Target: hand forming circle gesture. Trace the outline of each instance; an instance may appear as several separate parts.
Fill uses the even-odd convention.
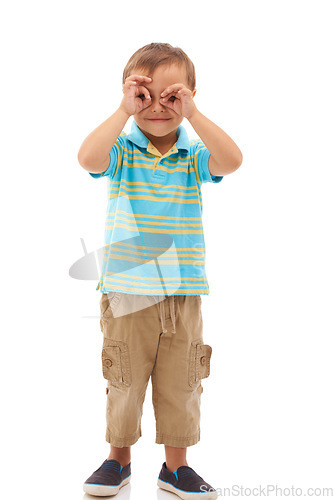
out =
[[[132,75],[127,77],[123,86],[123,92],[124,96],[121,103],[120,107],[127,113],[131,116],[136,113],[141,111],[151,105],[151,100],[149,92],[147,88],[140,84],[151,82],[152,78],[140,75]],[[144,95],[144,100],[139,97],[140,95]]]
[[[179,115],[184,117],[190,119],[193,114],[197,109],[193,100],[193,92],[184,85],[185,84],[177,83],[169,86],[162,92],[160,102],[165,106],[171,109]]]

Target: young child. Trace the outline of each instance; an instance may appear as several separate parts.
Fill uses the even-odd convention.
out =
[[[200,398],[203,391],[201,380],[209,375],[211,347],[203,343],[201,305],[201,296],[210,294],[205,271],[205,246],[202,222],[202,204],[201,185],[205,182],[219,183],[224,176],[236,170],[242,163],[242,152],[228,135],[199,111],[194,102],[196,80],[194,65],[184,51],[167,43],[151,43],[137,50],[130,58],[123,72],[123,98],[118,109],[85,139],[78,154],[79,164],[95,178],[107,176],[109,181],[108,202],[105,236],[105,252],[100,280],[97,287],[101,292],[101,329],[103,333],[102,364],[103,375],[107,381],[106,441],[110,444],[110,455],[84,483],[84,492],[99,496],[115,495],[131,478],[130,448],[141,436],[142,407],[148,382],[151,376],[153,401],[156,423],[156,443],[164,444],[166,458],[158,478],[158,486],[185,499],[217,499],[217,491],[189,466],[186,459],[187,448],[200,440]],[[189,140],[185,128],[180,125],[186,117],[201,140]],[[131,115],[134,119],[130,135],[122,130]]]

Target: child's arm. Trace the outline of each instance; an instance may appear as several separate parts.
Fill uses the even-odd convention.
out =
[[[106,170],[110,162],[110,158],[109,153],[125,125],[130,115],[128,115],[121,107],[116,110],[116,112],[112,115],[87,136],[82,144],[78,153],[78,160],[80,165],[89,172],[96,173],[102,172]]]
[[[189,89],[182,83],[177,83],[171,85],[161,93],[161,103],[170,108],[180,115],[186,117],[202,141],[210,152],[209,163],[209,170],[212,175],[221,176],[234,172],[241,165],[243,158],[241,151],[232,139],[219,127],[200,112],[195,105],[193,98],[194,92]],[[168,101],[171,96],[176,97],[173,102]]]
[[[241,151],[229,135],[218,126],[196,109],[194,113],[189,119],[190,123],[210,152],[211,154],[209,158],[209,170],[212,175],[224,176],[233,172],[238,169],[242,162],[243,158]]]
[[[124,96],[120,105],[116,112],[89,134],[82,144],[78,153],[78,160],[80,165],[85,169],[92,173],[98,173],[103,172],[108,168],[110,161],[110,152],[113,146],[130,116],[144,109],[151,104],[149,91],[140,84],[151,81],[151,78],[140,75],[130,75],[125,81],[123,88]],[[142,93],[147,98],[143,100],[139,97]]]

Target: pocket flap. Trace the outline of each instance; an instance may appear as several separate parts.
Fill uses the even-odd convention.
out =
[[[119,346],[113,346],[111,347],[104,347],[102,350],[102,362],[103,376],[108,380],[115,382],[122,382],[121,359],[121,352]]]
[[[194,387],[200,380],[209,376],[210,372],[210,360],[212,352],[211,346],[202,343],[202,339],[198,339],[191,343],[190,355],[189,376],[189,383],[191,387]]]
[[[102,352],[102,362],[103,376],[113,384],[118,386],[118,387],[131,385],[131,375],[130,358],[128,345],[125,341],[111,339],[104,337]]]
[[[198,375],[199,379],[202,379],[208,377],[210,373],[210,360],[212,352],[212,350],[211,346],[203,344],[198,344],[196,347],[196,374]]]

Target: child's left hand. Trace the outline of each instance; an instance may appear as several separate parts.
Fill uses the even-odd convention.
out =
[[[171,85],[162,92],[160,100],[161,104],[175,111],[178,115],[183,116],[189,120],[193,114],[197,109],[193,100],[193,91],[187,88],[184,84],[180,84],[176,83]],[[174,97],[176,99],[170,99]]]

